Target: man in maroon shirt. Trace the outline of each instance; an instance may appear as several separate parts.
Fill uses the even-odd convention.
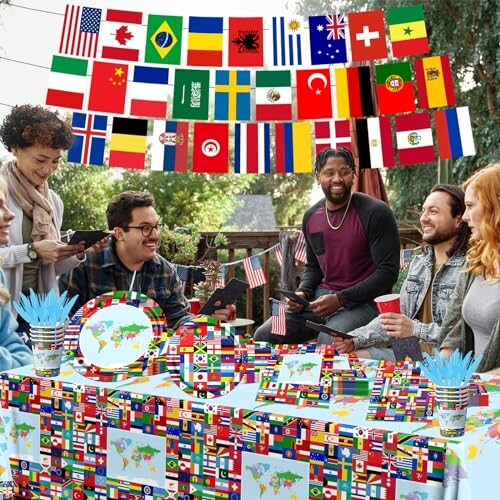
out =
[[[371,321],[378,314],[373,302],[374,297],[390,292],[399,272],[400,248],[398,227],[391,209],[383,202],[361,193],[353,193],[352,188],[355,171],[355,165],[352,152],[342,147],[335,149],[325,149],[318,154],[315,163],[315,176],[326,197],[307,210],[303,217],[302,230],[306,239],[307,262],[296,293],[311,301],[307,309],[288,298],[287,331],[285,336],[271,334],[271,319],[258,328],[253,336],[255,340],[276,343],[299,343],[315,338],[318,333],[306,326],[306,320],[321,322],[336,330],[348,332]],[[332,337],[320,332],[317,343],[332,343]]]

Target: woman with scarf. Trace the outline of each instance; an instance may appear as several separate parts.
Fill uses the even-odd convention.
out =
[[[13,299],[18,300],[21,292],[28,293],[30,288],[38,292],[46,293],[52,289],[57,292],[58,288],[56,278],[60,274],[76,266],[85,256],[83,243],[75,245],[69,245],[60,241],[60,231],[63,218],[63,203],[59,196],[48,187],[48,178],[58,167],[63,151],[70,147],[73,138],[70,126],[59,118],[58,114],[40,106],[26,105],[14,106],[10,114],[6,116],[0,128],[0,139],[8,151],[13,154],[14,159],[4,164],[0,170],[0,174],[6,179],[8,188],[7,205],[16,216],[10,227],[10,246],[0,247],[0,256],[3,260],[7,287]],[[20,331],[27,331],[30,327],[19,317]]]

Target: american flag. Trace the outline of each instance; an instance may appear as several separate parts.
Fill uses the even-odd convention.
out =
[[[305,240],[304,236],[302,232],[299,232],[296,240],[295,253],[295,260],[305,263],[307,262],[306,251],[306,247]]]
[[[177,274],[181,283],[183,294],[185,291],[186,284],[189,278],[189,272],[190,268],[187,266],[181,265],[177,265],[176,268]]]
[[[274,246],[274,247],[276,258],[278,263],[280,267],[282,267],[283,259],[281,244],[282,243],[279,243]]]
[[[336,40],[341,39],[345,39],[345,27],[346,25],[345,20],[345,16],[342,14],[333,14],[331,15],[326,15],[327,23],[326,28],[328,32],[327,39],[332,39]]]
[[[266,279],[259,256],[252,256],[243,260],[243,265],[247,280],[251,289],[266,283]]]
[[[400,269],[406,269],[409,265],[413,257],[414,249],[403,249],[401,250],[400,251]]]
[[[97,48],[101,18],[101,9],[77,6],[67,4],[65,10],[64,21],[60,40],[59,53],[76,56],[96,58],[97,53]]]
[[[286,306],[284,302],[273,299],[271,307],[271,328],[270,333],[278,335],[286,336]]]

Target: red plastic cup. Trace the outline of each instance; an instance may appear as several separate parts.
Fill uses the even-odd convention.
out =
[[[390,312],[396,313],[400,313],[400,294],[387,294],[375,298],[374,301],[377,308],[380,314]]]
[[[236,319],[237,315],[236,309],[233,310],[231,309],[229,314],[227,318],[228,321],[232,321]]]
[[[198,314],[201,308],[201,304],[199,299],[197,298],[193,298],[188,300],[190,309],[190,313],[195,315]]]

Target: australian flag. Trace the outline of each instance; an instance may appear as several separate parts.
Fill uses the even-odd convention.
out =
[[[333,14],[324,16],[309,16],[309,26],[311,58],[312,65],[325,64],[335,64],[347,62],[346,35],[346,20],[344,14]]]

